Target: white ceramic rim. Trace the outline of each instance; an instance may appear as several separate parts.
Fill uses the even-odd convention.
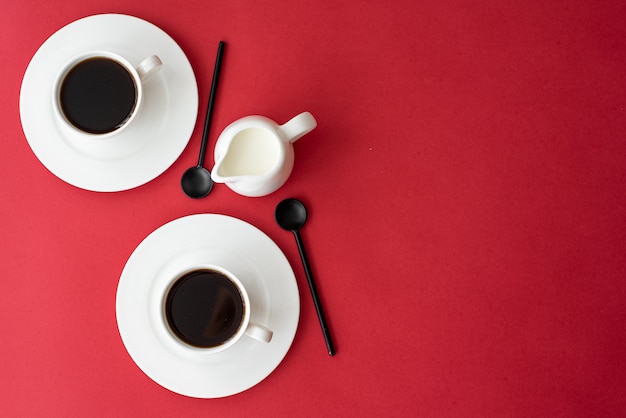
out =
[[[52,102],[55,116],[71,130],[76,134],[83,135],[87,138],[96,139],[104,139],[120,133],[124,129],[131,124],[135,118],[140,112],[143,101],[143,92],[142,81],[137,71],[130,62],[120,55],[109,51],[100,50],[88,51],[79,54],[70,59],[64,67],[59,72],[55,79],[52,91]],[[60,99],[60,92],[62,84],[65,78],[74,67],[86,60],[101,57],[111,59],[122,66],[132,77],[135,88],[136,97],[134,105],[128,118],[124,121],[122,125],[109,132],[96,134],[87,132],[78,128],[70,122],[61,108]]]
[[[196,352],[207,353],[217,353],[225,350],[237,343],[239,339],[243,337],[246,332],[250,322],[251,312],[251,307],[249,295],[245,287],[237,277],[231,272],[223,267],[212,264],[201,264],[194,267],[186,268],[168,281],[164,281],[164,286],[160,302],[161,307],[160,312],[163,325],[173,340],[184,350],[189,350],[195,354]],[[208,348],[201,348],[192,346],[186,343],[176,336],[167,322],[166,315],[166,301],[168,293],[176,282],[185,275],[195,270],[212,270],[224,274],[236,287],[243,300],[244,308],[244,314],[236,333],[231,336],[228,340],[217,346]]]

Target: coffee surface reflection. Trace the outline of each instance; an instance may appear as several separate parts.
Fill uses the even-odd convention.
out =
[[[68,73],[62,83],[60,93],[61,108],[68,121],[77,128],[83,131],[94,134],[109,133],[124,125],[134,111],[137,100],[137,88],[131,74],[119,63],[112,59],[105,57],[94,57],[83,61],[74,66]]]
[[[245,312],[244,300],[236,284],[229,278],[220,272],[208,269],[198,269],[185,274],[175,281],[166,297],[165,311],[168,324],[171,330],[181,341],[198,348],[210,348],[219,346],[225,343],[237,333],[243,323]]]

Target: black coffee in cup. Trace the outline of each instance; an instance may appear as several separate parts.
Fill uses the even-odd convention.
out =
[[[102,134],[114,131],[125,124],[134,111],[137,101],[137,88],[133,77],[124,66],[112,59],[105,57],[92,57],[84,60],[75,65],[66,75],[62,81],[59,93],[60,107],[65,117],[73,126],[85,132],[95,134]]]
[[[175,281],[166,296],[165,307],[165,314],[168,325],[174,334],[181,340],[190,345],[201,348],[210,348],[219,346],[229,340],[240,328],[243,322],[245,310],[244,300],[236,284],[228,277],[222,273],[211,269],[198,269],[185,274]]]

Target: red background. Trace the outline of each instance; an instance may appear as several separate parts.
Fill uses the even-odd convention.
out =
[[[582,416],[620,416],[626,409],[626,214],[626,3],[618,1],[299,1],[172,1],[62,0],[51,2],[7,0],[3,4],[0,22],[1,50],[0,150],[2,277],[0,281],[0,402],[3,416]],[[168,221],[193,213],[222,213],[241,218],[266,232],[284,251],[296,272],[302,303],[299,327],[291,350],[273,374],[250,390],[225,399],[197,400],[174,394],[152,382],[134,365],[117,334],[114,297],[119,276],[128,256],[145,236]],[[47,171],[31,152],[21,128],[18,107],[21,80],[31,57],[48,37],[69,22],[92,14],[113,12],[134,15],[158,25],[178,42],[194,67],[200,94],[199,118],[187,149],[171,168],[155,180],[133,190],[116,193],[86,192],[63,182]],[[218,134],[229,122],[248,114],[263,114],[281,123],[308,109],[318,120],[318,128],[296,143],[296,166],[286,186],[264,198],[245,198],[218,184],[209,198],[195,201],[180,192],[179,176],[196,161],[217,45],[223,38],[227,43],[207,162]],[[310,219],[302,232],[338,351],[334,358],[328,357],[292,235],[274,225],[273,210],[280,199],[297,196],[309,206]]]

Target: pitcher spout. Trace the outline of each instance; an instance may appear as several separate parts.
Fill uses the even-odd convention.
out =
[[[215,178],[225,183],[234,177],[260,178],[273,173],[280,167],[284,152],[281,148],[280,140],[273,135],[268,129],[257,127],[249,127],[238,132],[230,138],[225,138],[225,142],[218,144],[220,149],[216,151],[216,163],[214,168]]]
[[[232,162],[229,164],[228,153],[217,160],[211,172],[211,178],[216,183],[224,183],[230,186],[234,186],[248,190],[254,190],[262,186],[266,180],[267,175],[255,174],[249,174],[244,170],[237,170],[237,164]]]

